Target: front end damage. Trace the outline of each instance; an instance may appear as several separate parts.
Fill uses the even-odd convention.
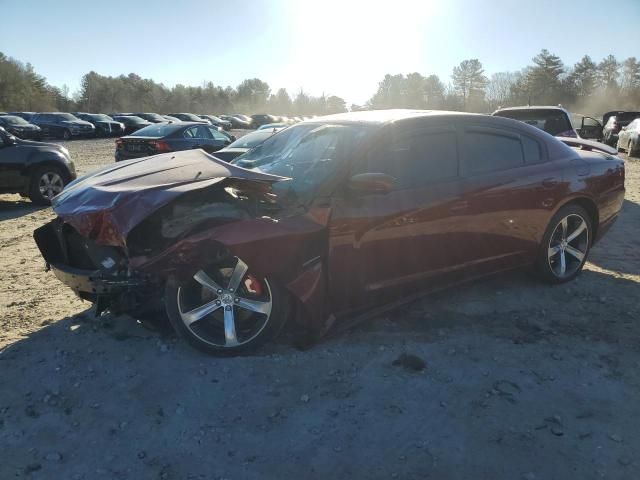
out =
[[[300,307],[297,317],[299,322],[317,333],[322,333],[327,327],[325,306],[327,234],[328,210],[280,204],[269,186],[280,178],[257,174],[225,164],[207,176],[202,175],[203,167],[198,166],[194,181],[166,182],[166,163],[162,183],[141,184],[139,167],[130,188],[125,188],[132,178],[115,169],[117,176],[101,173],[100,182],[93,177],[88,178],[89,188],[76,185],[63,201],[53,205],[60,217],[34,231],[34,238],[47,264],[59,280],[71,288],[81,298],[95,303],[97,313],[105,311],[134,313],[161,300],[166,282],[189,277],[205,266],[223,262],[234,255],[250,265],[253,272],[278,282],[291,293]],[[208,163],[212,158],[202,152]]]

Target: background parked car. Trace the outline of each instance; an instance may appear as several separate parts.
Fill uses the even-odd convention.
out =
[[[13,115],[8,115],[0,115],[0,126],[4,127],[7,132],[21,139],[29,139],[40,140],[42,137],[42,130],[36,125],[32,124],[20,117]]]
[[[116,148],[115,157],[116,161],[142,157],[175,151],[200,148],[210,153],[221,149],[231,143],[231,139],[216,128],[208,124],[191,122],[180,122],[171,124],[167,123],[150,125],[130,135],[116,140]]]
[[[233,129],[251,129],[251,122],[235,116],[227,115],[220,115],[219,117],[224,120],[229,121],[231,124]]]
[[[554,136],[565,137],[573,137],[577,138],[578,136],[572,125],[569,113],[564,109],[560,107],[550,106],[525,106],[521,107],[513,107],[496,110],[492,115],[519,120],[542,130]]]
[[[124,115],[122,116],[114,116],[113,119],[124,124],[124,133],[128,135],[147,126],[152,125],[152,123],[139,117],[131,115]]]
[[[266,114],[256,114],[251,116],[252,124],[253,128],[258,128],[264,124],[275,123],[278,121],[274,116]]]
[[[603,142],[611,146],[615,146],[617,143],[619,134],[622,128],[628,125],[636,118],[640,117],[640,112],[632,111],[612,111],[604,114],[603,119],[604,126],[603,133]]]
[[[200,115],[200,117],[208,121],[213,125],[219,127],[220,127],[227,131],[232,129],[232,125],[230,121],[226,120],[224,120],[216,116],[212,115]]]
[[[215,153],[216,157],[228,162],[257,146],[262,143],[267,139],[281,129],[264,129],[262,130],[257,130],[254,132],[249,133],[241,137]]]
[[[617,146],[618,151],[625,150],[629,156],[640,156],[640,117],[630,122],[626,127],[622,127],[618,137]]]
[[[95,128],[95,135],[104,137],[113,136],[122,136],[125,132],[125,126],[122,122],[116,121],[108,115],[77,112],[75,115],[79,118],[93,124]]]
[[[75,137],[89,137],[94,135],[95,129],[94,125],[86,121],[80,119],[69,113],[51,112],[45,113],[37,113],[31,117],[30,122],[40,127],[43,135],[66,140],[69,140]]]
[[[0,126],[0,193],[18,193],[31,199],[34,203],[43,204],[50,204],[51,200],[56,194],[60,193],[69,182],[76,178],[75,168],[68,150],[61,145],[23,140],[12,135]]]
[[[28,121],[35,115],[35,112],[8,112],[9,115],[14,115],[22,118]]]
[[[132,113],[131,115],[139,117],[152,123],[159,123],[166,122],[166,120],[163,116],[156,113]]]
[[[167,115],[162,115],[162,116],[164,120],[170,123],[179,123],[183,121],[179,119],[178,118]]]
[[[202,118],[199,116],[192,113],[170,113],[169,115],[178,119],[184,122],[190,122],[205,123],[211,125],[211,122]]]

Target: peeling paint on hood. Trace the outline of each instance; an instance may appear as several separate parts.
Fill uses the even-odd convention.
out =
[[[226,163],[199,149],[169,153],[117,163],[82,177],[71,183],[52,202],[53,209],[63,221],[70,224],[82,235],[103,245],[124,246],[129,232],[149,215],[184,193],[212,186],[227,178],[270,184],[287,178],[245,169]]]

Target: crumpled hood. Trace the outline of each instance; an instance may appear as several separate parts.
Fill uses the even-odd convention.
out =
[[[69,184],[52,202],[53,209],[65,222],[70,224],[82,235],[104,245],[125,246],[128,233],[149,215],[179,196],[187,192],[208,187],[228,178],[232,178],[263,183],[272,183],[286,178],[245,169],[229,164],[198,149],[163,154],[120,162],[84,176]]]

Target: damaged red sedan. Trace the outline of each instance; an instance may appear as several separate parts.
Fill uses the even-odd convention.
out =
[[[533,265],[543,279],[556,284],[570,280],[581,271],[591,247],[616,220],[624,199],[624,163],[606,147],[573,138],[574,148],[538,129],[511,119],[462,113],[390,110],[340,114],[306,121],[285,129],[228,164],[200,150],[170,153],[118,163],[76,180],[52,201],[58,218],[35,231],[34,237],[46,261],[57,277],[82,298],[96,303],[96,311],[131,312],[161,302],[177,332],[196,347],[213,354],[231,354],[253,348],[277,332],[291,318],[317,339],[335,322],[380,311],[433,290],[511,268]]]

